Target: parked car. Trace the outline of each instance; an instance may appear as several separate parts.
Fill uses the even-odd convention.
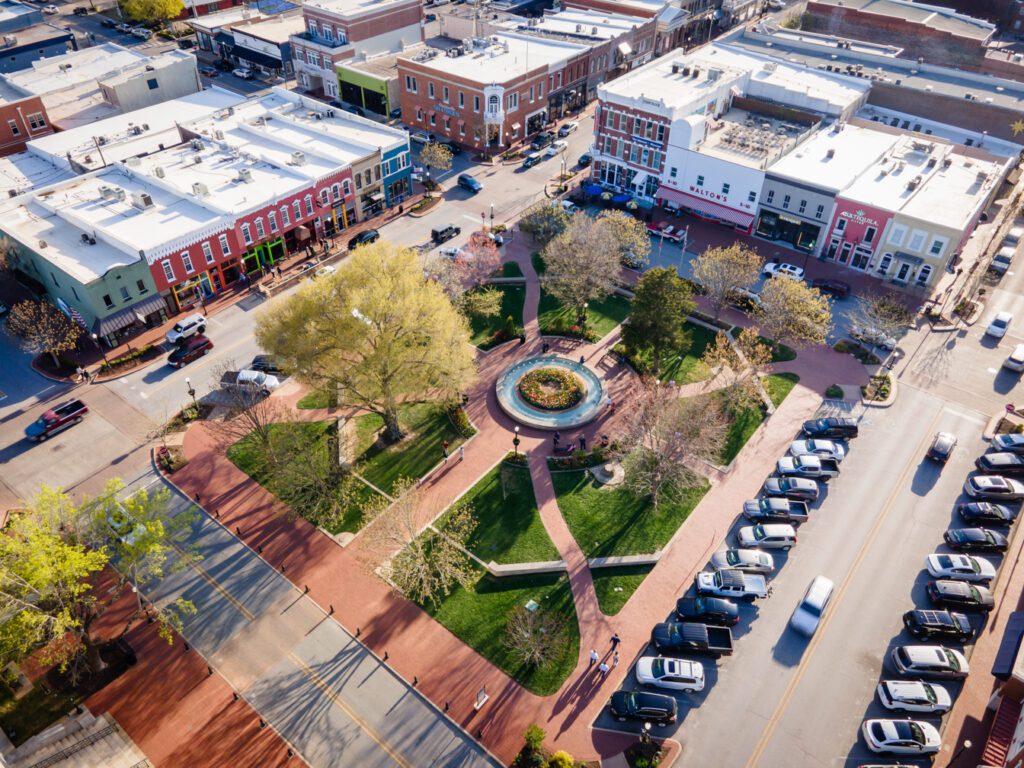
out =
[[[51,436],[81,422],[89,409],[82,401],[77,399],[57,406],[44,412],[40,417],[25,428],[24,432],[29,441],[40,442],[45,441]]]
[[[851,292],[851,286],[844,281],[832,279],[823,279],[819,278],[811,281],[810,286],[824,293],[830,294],[839,299],[846,298]]]
[[[805,437],[812,438],[850,439],[858,437],[859,428],[856,420],[848,417],[831,417],[805,421],[802,426],[802,431]]]
[[[1002,367],[1015,372],[1024,372],[1024,344],[1018,344],[1003,362]]]
[[[704,689],[705,679],[703,665],[695,661],[657,656],[659,657],[643,657],[637,661],[635,669],[637,680],[640,684],[649,687],[657,687],[689,693],[698,692]]]
[[[112,29],[116,29],[118,25],[117,21],[107,16],[101,16],[100,20],[101,26]]]
[[[854,324],[850,326],[849,333],[852,338],[867,344],[887,350],[892,350],[896,348],[898,342],[896,338],[878,328],[871,326],[861,326]]]
[[[152,35],[152,31],[145,27],[134,27],[129,31],[132,36],[142,40],[148,40]]]
[[[1012,228],[1003,239],[1003,245],[1008,245],[1015,246],[1019,244],[1022,239],[1024,239],[1024,227],[1017,226]]]
[[[767,262],[762,269],[762,275],[766,277],[784,276],[796,280],[803,280],[805,272],[803,268],[787,263]]]
[[[457,181],[458,186],[475,194],[480,192],[483,188],[482,183],[469,174],[463,173],[458,176]]]
[[[784,524],[761,524],[752,526],[743,526],[737,532],[737,541],[741,547],[762,547],[787,551],[797,544],[797,534],[795,529],[792,525]]]
[[[1016,247],[1011,245],[1003,245],[995,255],[989,266],[989,270],[998,275],[1002,275],[1006,273],[1012,264],[1016,251]]]
[[[996,451],[1005,452],[1024,453],[1024,434],[998,434],[993,437],[990,443],[990,447]]]
[[[786,4],[785,0],[767,0],[767,7],[773,10],[782,10],[786,8]]]
[[[433,13],[424,14],[423,21],[426,23],[431,23],[437,21],[437,15]]]
[[[638,691],[619,691],[613,693],[609,701],[609,708],[611,715],[619,721],[624,722],[630,720],[653,722],[660,726],[664,726],[675,721],[677,716],[677,702],[672,696]]]
[[[337,270],[334,265],[324,265],[317,268],[314,274],[314,277],[325,277],[334,274]]]
[[[759,293],[747,288],[737,287],[732,289],[728,293],[727,300],[733,305],[745,312],[762,305],[762,301]]]
[[[283,377],[287,375],[285,371],[281,366],[279,361],[275,356],[266,354],[255,355],[250,364],[249,369],[259,371],[270,374],[277,377]]]
[[[907,755],[925,755],[937,753],[941,745],[941,739],[938,731],[932,724],[923,721],[880,719],[871,719],[863,722],[862,731],[866,744],[870,750],[876,753]]]
[[[710,559],[710,564],[715,570],[734,569],[750,573],[769,575],[774,571],[774,560],[770,554],[756,550],[732,548],[715,552]]]
[[[195,47],[195,41],[191,39],[187,38],[179,38],[176,42],[179,49],[187,50],[191,49]]]
[[[817,482],[811,479],[796,477],[770,477],[765,480],[763,492],[766,496],[783,497],[795,500],[811,502],[817,500],[819,493],[819,488]]]
[[[883,706],[890,710],[935,714],[941,714],[950,710],[952,702],[950,695],[944,687],[923,681],[897,680],[884,680],[877,686],[877,695]]]
[[[957,436],[949,432],[944,432],[940,431],[935,436],[926,454],[926,458],[943,463],[947,462],[956,446],[958,441]]]
[[[1008,540],[1006,536],[996,531],[985,528],[975,527],[946,530],[944,534],[944,540],[947,546],[958,551],[975,551],[1004,552],[1008,547]]]
[[[782,522],[796,525],[808,521],[808,508],[806,502],[779,497],[765,497],[760,499],[744,501],[743,514],[746,519],[752,522]]]
[[[540,152],[532,152],[527,154],[521,165],[521,167],[525,170],[540,164],[544,159],[544,155]]]
[[[808,454],[820,456],[840,462],[845,458],[845,448],[840,444],[832,440],[820,439],[810,439],[806,440],[798,440],[791,442],[788,455],[797,456]]]
[[[986,328],[985,335],[991,336],[995,338],[1002,338],[1006,333],[1012,321],[1013,317],[1012,313],[1003,311],[997,313]]]
[[[360,233],[348,241],[348,249],[352,250],[359,246],[377,241],[380,237],[379,232],[375,229],[370,229]]]
[[[180,368],[197,359],[207,354],[214,346],[212,341],[204,335],[197,334],[185,340],[168,355],[167,362],[171,367]]]
[[[198,70],[201,75],[210,78],[215,78],[219,76],[219,71],[216,67],[209,65],[204,64],[198,66]]]
[[[733,650],[733,641],[730,627],[714,626],[696,623],[666,622],[654,625],[651,635],[651,643],[660,654],[694,653],[715,656],[731,655]]]
[[[457,236],[461,233],[461,228],[451,224],[431,229],[431,239],[433,243],[440,244],[448,241]]]
[[[1017,475],[1024,474],[1024,455],[1007,452],[996,452],[984,454],[976,459],[975,464],[976,468],[985,474]]]
[[[974,630],[966,614],[952,612],[945,610],[936,610],[922,609],[909,611],[903,614],[903,623],[908,632],[916,638],[921,640],[938,639],[951,639],[961,642],[971,639],[974,635]]]
[[[812,454],[804,454],[797,456],[786,456],[777,460],[776,469],[777,474],[784,477],[801,477],[827,481],[839,475],[840,471],[838,462],[832,459]]]
[[[239,67],[232,70],[232,74],[238,78],[246,80],[250,80],[254,78],[254,71],[247,67]]]
[[[194,335],[201,334],[205,332],[207,322],[205,317],[202,314],[194,313],[177,322],[166,334],[165,338],[170,343],[177,344]]]
[[[84,16],[88,15],[90,11],[88,7],[82,6],[78,6],[73,9],[74,15],[80,16]]]
[[[675,616],[679,621],[692,621],[709,624],[727,626],[733,626],[739,622],[739,611],[737,605],[727,599],[714,597],[697,596],[679,598],[676,603]]]
[[[1024,498],[1024,485],[1019,481],[999,475],[975,475],[968,478],[964,484],[964,492],[973,498],[1012,501],[1018,501]]]
[[[808,588],[801,602],[797,607],[790,619],[790,626],[799,633],[809,637],[814,634],[831,599],[834,589],[834,583],[822,574],[814,578]]]
[[[545,155],[550,158],[555,157],[561,153],[566,151],[568,147],[568,143],[563,140],[555,140],[545,149]]]
[[[994,606],[994,600],[991,593],[986,587],[961,581],[949,580],[929,581],[926,586],[926,592],[933,605],[977,612],[990,612]]]
[[[734,569],[725,569],[712,571],[702,571],[695,576],[695,588],[698,595],[708,595],[723,598],[734,598],[750,602],[758,598],[763,598],[767,596],[767,582],[763,575],[747,573]]]
[[[577,130],[580,124],[576,121],[571,121],[562,125],[558,130],[557,135],[562,138],[566,137]]]
[[[265,397],[270,395],[272,391],[280,387],[281,381],[276,377],[260,371],[246,369],[239,371],[228,371],[223,374],[220,381],[221,388],[230,391],[237,391],[249,394],[259,394]]]
[[[418,131],[411,134],[410,137],[411,141],[420,144],[427,144],[433,142],[433,136],[425,131]]]
[[[217,69],[222,72],[231,72],[235,65],[230,61],[226,59],[219,59],[213,64]]]
[[[977,523],[983,525],[1012,525],[1017,516],[1010,508],[1002,504],[994,504],[989,501],[968,501],[958,506],[957,510],[965,523]]]
[[[996,568],[991,562],[982,558],[964,554],[944,554],[936,553],[926,556],[926,567],[930,575],[939,579],[952,579],[980,583],[988,583],[996,577]]]
[[[130,32],[132,28],[131,25],[123,22],[116,24],[115,29],[119,32],[126,34]]]
[[[577,161],[577,165],[581,168],[585,168],[590,166],[593,160],[591,155],[589,153],[585,153],[579,157]]]
[[[535,151],[541,150],[548,146],[555,139],[554,134],[548,131],[543,131],[537,135],[531,143],[530,148]]]
[[[894,648],[889,656],[893,669],[900,674],[911,677],[962,678],[969,674],[969,665],[962,652],[939,645],[905,645]]]

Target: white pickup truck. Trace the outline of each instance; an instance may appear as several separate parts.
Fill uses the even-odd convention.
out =
[[[698,595],[708,595],[726,598],[732,598],[751,602],[758,598],[763,598],[767,596],[767,581],[763,575],[749,573],[734,569],[724,569],[716,571],[702,571],[696,576],[695,581],[696,590]]]

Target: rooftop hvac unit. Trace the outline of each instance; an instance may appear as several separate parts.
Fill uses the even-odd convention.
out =
[[[190,143],[191,148],[195,151],[202,151],[204,147],[202,140],[198,138],[193,138]]]
[[[778,65],[774,62],[765,62],[763,65],[763,70],[765,71],[772,72],[776,71]]]
[[[131,196],[131,202],[133,206],[138,209],[143,210],[153,206],[153,200],[150,194],[143,192],[133,192]]]
[[[828,150],[826,154],[826,159],[831,159],[835,157],[835,149],[833,148],[828,149]]]
[[[101,146],[106,144],[107,143],[107,139],[105,136],[101,135],[94,138],[97,144]]]
[[[165,178],[165,169],[161,166],[155,166],[153,169],[153,175],[159,178]]]
[[[143,131],[149,131],[150,127],[147,123],[143,123],[141,127]]]
[[[13,189],[8,189],[8,194],[9,198],[13,198],[17,196],[18,195],[18,191],[19,190],[11,188]]]
[[[219,140],[223,140],[224,138],[224,132],[220,129],[216,129],[214,132],[214,137]]]
[[[99,192],[102,199],[109,201],[115,199],[116,189],[110,186],[104,185],[99,188]]]
[[[129,127],[129,133],[132,135],[141,135],[143,131],[141,126],[134,125]]]
[[[291,163],[294,165],[300,166],[305,164],[306,160],[305,154],[300,151],[294,151],[291,156]]]
[[[934,157],[930,157],[927,162],[926,166],[927,168],[931,168],[935,167],[937,163],[937,159]]]
[[[238,181],[243,182],[248,182],[252,181],[252,174],[251,169],[247,168],[241,168],[238,172]]]
[[[114,188],[114,200],[118,202],[122,202],[126,200],[127,195],[125,190],[121,188]]]
[[[202,163],[203,159],[201,154],[196,154],[193,156],[193,160],[192,162],[197,165]]]
[[[695,79],[696,78],[698,77],[700,73],[700,69],[698,67],[694,67],[691,71],[691,77]]]
[[[135,168],[140,167],[141,161],[139,157],[134,156],[125,159],[125,163],[127,167]]]
[[[38,241],[38,248],[43,249],[47,248],[47,243],[45,240],[41,239],[39,240]]]
[[[6,47],[17,45],[18,39],[15,35],[4,35],[3,40]]]
[[[201,198],[207,196],[209,192],[207,185],[201,182],[194,182],[192,185],[192,192],[194,196]]]
[[[336,114],[335,110],[329,108],[326,112],[326,116],[329,118],[333,118],[337,115]]]

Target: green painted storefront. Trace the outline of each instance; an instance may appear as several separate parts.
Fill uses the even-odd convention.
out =
[[[344,102],[360,106],[365,109],[383,115],[388,115],[390,111],[398,106],[390,104],[387,79],[359,70],[339,65],[337,70],[339,81],[339,91]]]

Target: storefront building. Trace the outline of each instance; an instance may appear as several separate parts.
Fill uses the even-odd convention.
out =
[[[798,251],[817,256],[823,247],[823,233],[832,218],[835,205],[835,196],[809,185],[782,178],[774,177],[769,173],[765,178],[753,234],[765,239],[788,244]]]

